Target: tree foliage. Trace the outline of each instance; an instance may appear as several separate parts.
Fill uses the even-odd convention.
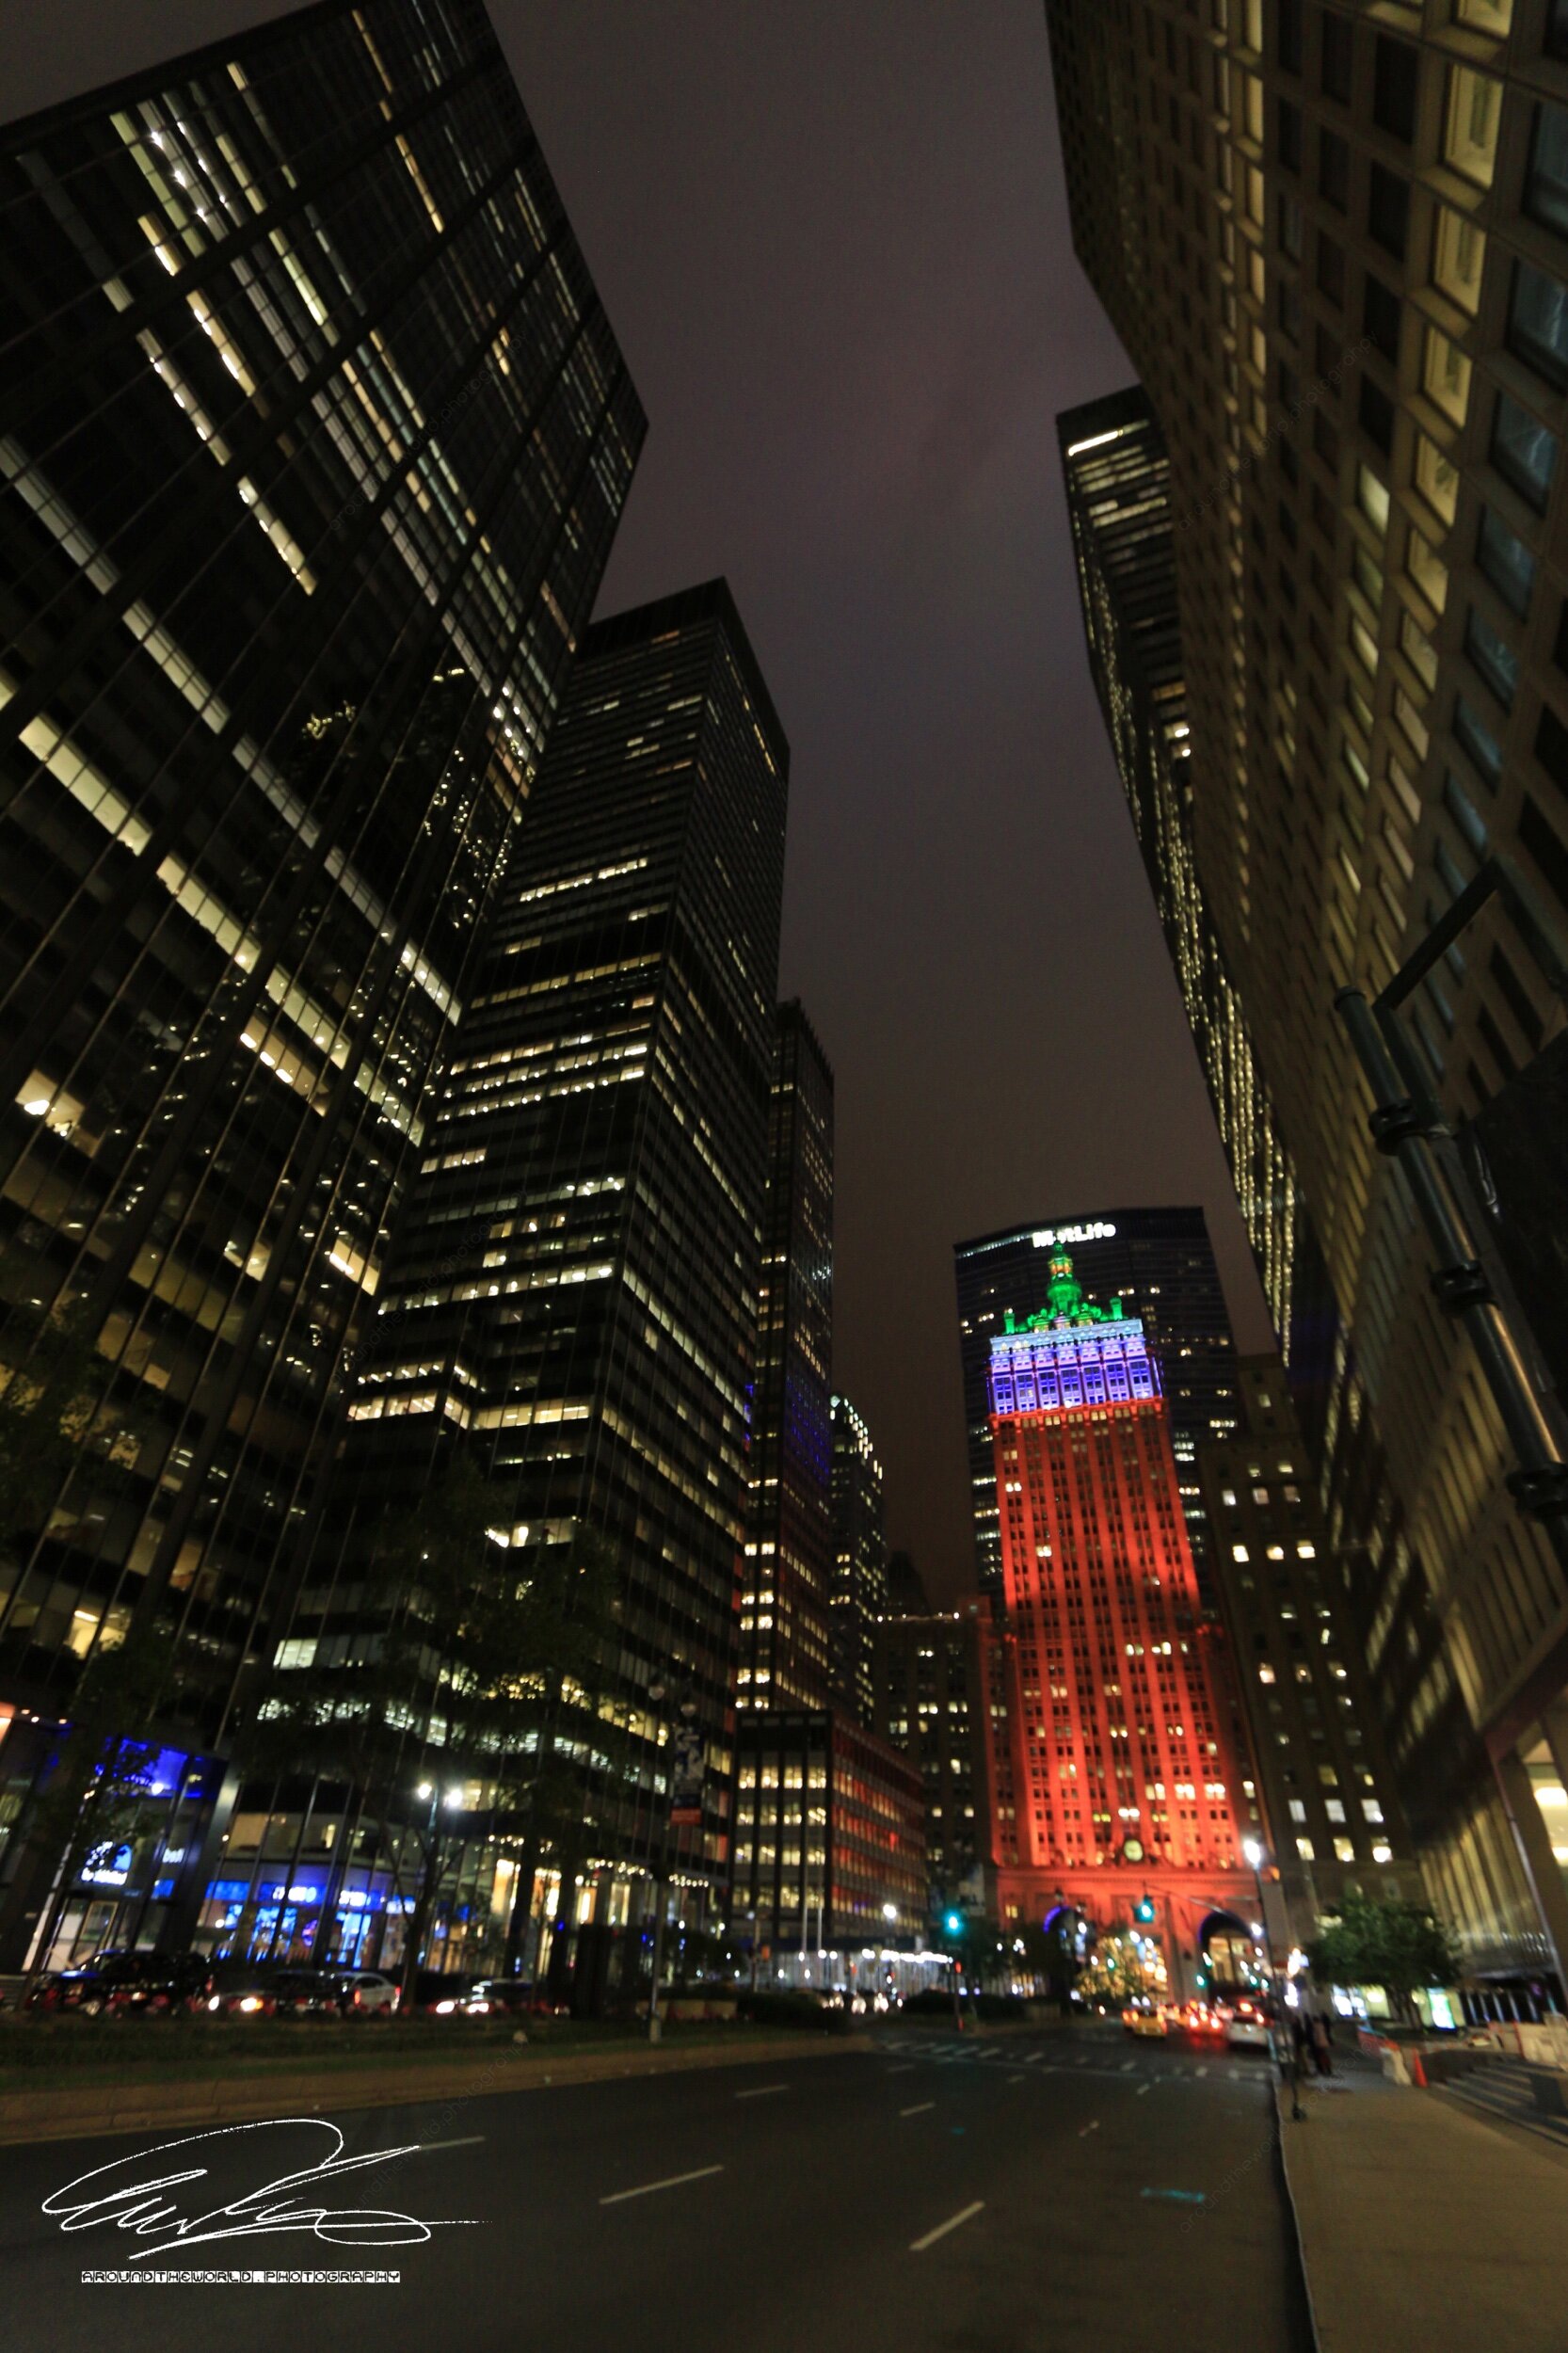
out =
[[[1460,1974],[1460,1962],[1445,1928],[1429,1908],[1405,1898],[1374,1898],[1362,1894],[1348,1894],[1342,1898],[1337,1918],[1328,1922],[1306,1952],[1314,1974],[1325,1983],[1343,1985],[1382,1985],[1397,2011],[1407,2018],[1412,2012],[1412,1995],[1418,1987],[1451,1985]]]

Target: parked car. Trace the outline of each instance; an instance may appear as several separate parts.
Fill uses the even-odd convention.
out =
[[[338,2014],[341,2008],[334,1978],[329,1972],[297,1964],[267,1964],[264,1975],[279,2016],[293,2016]]]
[[[1135,2036],[1163,2039],[1167,2031],[1166,2018],[1160,2010],[1131,2005],[1122,2010],[1122,2023],[1125,2028]]]
[[[210,1963],[200,1955],[163,1955],[148,1951],[108,1950],[54,1975],[32,1995],[30,2006],[48,2010],[75,2012],[83,2016],[156,2014],[191,2007],[204,1995]]]
[[[400,1989],[392,1978],[376,1970],[349,1970],[329,1972],[331,1998],[344,2017],[392,2017],[400,2004]]]
[[[530,1981],[518,1977],[476,1979],[470,1990],[474,2000],[483,1999],[491,2014],[525,2014],[536,2006],[536,1989]]]
[[[489,2014],[491,2002],[466,1973],[422,1970],[416,1973],[411,1990],[410,2010],[413,2015],[429,2017],[483,2016]]]
[[[1225,2028],[1226,2042],[1229,2048],[1268,2050],[1270,2043],[1269,2019],[1266,2006],[1248,1997],[1241,1997],[1229,2007]]]
[[[216,2016],[271,2016],[278,2007],[273,1973],[266,1964],[232,1959],[206,1961],[204,1977],[189,1997],[190,2008]]]

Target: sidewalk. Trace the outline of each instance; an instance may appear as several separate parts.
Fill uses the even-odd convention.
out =
[[[1429,2353],[1561,2353],[1568,2343],[1568,2161],[1544,2142],[1537,2149],[1508,2131],[1492,2129],[1441,2093],[1402,2088],[1358,2068],[1336,2075],[1332,2091],[1305,2089],[1306,2121],[1292,2123],[1288,2092],[1277,2091],[1285,2169],[1296,2220],[1320,2353],[1391,2353],[1408,2346]]]

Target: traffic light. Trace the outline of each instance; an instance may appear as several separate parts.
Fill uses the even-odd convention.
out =
[[[963,1932],[964,1923],[962,1914],[955,1912],[949,1912],[946,1915],[944,1926],[948,1934],[956,1937]]]
[[[1134,1908],[1134,1917],[1142,1925],[1147,1926],[1155,1921],[1157,1914],[1157,1907],[1152,1897],[1145,1895],[1139,1899]]]

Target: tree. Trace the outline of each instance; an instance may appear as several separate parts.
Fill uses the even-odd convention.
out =
[[[45,1852],[58,1851],[62,1858],[27,1981],[29,1991],[41,1976],[73,1886],[94,1853],[113,1850],[135,1827],[146,1797],[150,1745],[126,1735],[126,1725],[146,1723],[166,1697],[168,1672],[166,1641],[154,1627],[135,1625],[123,1643],[98,1642],[79,1676],[59,1750],[33,1812],[28,1836]]]
[[[1162,1991],[1159,1979],[1150,1969],[1127,1923],[1116,1922],[1100,1931],[1080,1978],[1080,1989],[1088,1999],[1124,2004],[1141,1998],[1149,1998]]]
[[[1326,1983],[1349,1986],[1382,1985],[1398,2015],[1408,2022],[1416,2015],[1412,1996],[1418,1987],[1450,1985],[1460,1974],[1460,1962],[1446,1929],[1429,1908],[1402,1897],[1378,1899],[1360,1894],[1347,1894],[1341,1900],[1337,1918],[1327,1922],[1318,1939],[1306,1948],[1313,1974]]]
[[[609,1737],[600,1697],[620,1583],[615,1552],[600,1536],[579,1526],[567,1541],[514,1546],[508,1540],[511,1510],[472,1463],[461,1458],[409,1508],[387,1510],[372,1529],[373,1565],[364,1588],[365,1632],[351,1661],[306,1671],[273,1670],[259,1693],[242,1755],[251,1771],[312,1772],[360,1792],[373,1819],[412,1840],[419,1862],[402,1965],[406,1998],[424,1951],[456,1835],[452,1817],[457,1802],[475,1783],[493,1835],[520,1848],[516,1897],[525,1908],[540,1847],[584,1832],[581,1777],[562,1768],[561,1750]]]

